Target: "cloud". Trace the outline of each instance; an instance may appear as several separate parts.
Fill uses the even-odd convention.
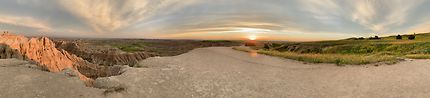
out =
[[[13,26],[0,27],[20,31],[50,31],[55,32],[54,36],[110,37],[133,38],[159,38],[159,36],[166,37],[197,38],[201,39],[208,38],[239,38],[243,36],[253,35],[271,37],[275,39],[296,40],[303,39],[314,40],[332,38],[330,39],[350,37],[378,35],[388,35],[392,32],[428,32],[430,29],[426,29],[430,24],[426,18],[430,16],[430,14],[426,14],[430,8],[424,5],[430,4],[430,0],[415,0],[411,1],[399,0],[233,0],[123,0],[53,0],[20,0],[0,0],[0,23],[8,25],[17,25]]]
[[[157,14],[165,12],[166,13],[184,5],[190,4],[194,0],[189,0],[185,1],[181,0],[61,0],[60,3],[62,5],[69,11],[74,15],[81,18],[90,26],[97,32],[113,32],[120,29],[133,25],[142,21]]]
[[[38,20],[30,17],[14,16],[0,15],[0,23],[1,23],[9,25],[19,26],[31,28],[35,29],[41,32],[48,32],[52,31],[52,29],[49,24],[43,21]]]
[[[40,5],[40,0],[16,0],[17,3],[21,5]]]
[[[225,3],[228,0],[208,1],[194,5],[188,6],[188,9],[182,9],[175,12],[181,14],[173,14],[168,17],[161,17],[163,21],[158,21],[149,25],[140,28],[156,28],[159,30],[151,30],[162,34],[163,35],[183,36],[214,36],[221,33],[230,33],[231,35],[246,34],[242,32],[250,34],[254,32],[269,32],[261,35],[273,35],[285,33],[295,33],[291,36],[299,36],[304,37],[308,36],[325,34],[330,35],[337,35],[335,36],[318,36],[322,38],[343,38],[349,35],[350,37],[375,35],[373,33],[384,34],[391,32],[400,32],[399,27],[406,27],[411,24],[410,19],[412,12],[417,10],[416,8],[422,4],[424,0],[417,0],[413,2],[409,2],[401,0],[303,0],[281,1],[271,0],[267,1],[249,0],[247,2],[241,1]],[[243,30],[239,32],[241,28],[247,28],[252,31]]]
[[[424,2],[424,0],[414,0],[413,2],[409,1],[401,0],[350,0],[346,1],[342,0],[304,0],[300,3],[306,7],[304,9],[311,13],[312,16],[317,19],[321,22],[340,22],[339,19],[349,19],[353,22],[365,27],[365,28],[374,32],[386,32],[396,27],[396,26],[400,26],[407,22],[407,17],[410,13],[413,10]]]
[[[353,19],[361,24],[376,32],[385,32],[394,27],[397,26],[404,24],[407,20],[407,15],[409,15],[411,10],[418,6],[418,5],[422,4],[423,0],[416,0],[413,2],[401,0],[381,0],[378,2],[365,1],[357,2],[356,4],[360,5],[356,7],[356,10],[354,14],[355,15]]]
[[[430,27],[429,29],[430,25],[430,21],[428,19],[427,21],[416,25],[416,26],[411,27],[408,31],[408,33],[414,32],[419,33],[426,33],[430,32]]]
[[[299,1],[303,4],[304,8],[303,10],[308,11],[313,14],[314,18],[327,17],[334,17],[339,16],[342,14],[340,13],[342,9],[338,3],[337,3],[333,0],[301,0],[303,1]]]

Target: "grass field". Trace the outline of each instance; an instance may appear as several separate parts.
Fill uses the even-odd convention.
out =
[[[341,65],[345,64],[356,65],[375,63],[379,62],[383,62],[391,64],[405,58],[416,59],[430,59],[430,33],[425,34],[417,34],[415,40],[408,40],[407,36],[403,36],[403,40],[398,40],[395,36],[383,37],[379,40],[371,40],[367,39],[361,40],[348,39],[342,40],[325,41],[311,42],[283,42],[269,43],[264,46],[258,47],[254,47],[258,53],[269,55],[278,56],[286,58],[312,63],[333,63]],[[249,51],[246,49],[242,49],[236,47],[235,50]]]

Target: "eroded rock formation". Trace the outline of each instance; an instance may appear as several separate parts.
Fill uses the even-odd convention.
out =
[[[4,44],[0,44],[0,59],[5,59],[12,58],[23,59],[24,57],[23,55],[16,50],[12,49],[8,46]]]
[[[0,36],[0,43],[8,46],[9,47],[5,48],[4,54],[7,55],[13,54],[18,55],[22,55],[24,59],[34,61],[36,62],[51,72],[59,72],[63,70],[64,69],[69,68],[74,69],[75,72],[78,73],[77,66],[82,66],[77,62],[82,62],[83,60],[73,55],[71,55],[64,51],[60,51],[55,48],[53,43],[49,39],[45,37],[41,38],[33,38],[29,39],[23,36],[18,36],[10,34],[5,33]],[[89,79],[85,76],[81,74],[78,74],[81,80],[83,80],[88,81]],[[20,54],[14,53],[12,52],[15,51],[19,53]]]
[[[88,86],[94,80],[90,78],[95,78],[101,76],[108,76],[118,74],[119,69],[115,68],[107,68],[95,65],[90,63],[86,61],[81,58],[69,53],[64,50],[55,48],[55,44],[51,40],[46,37],[38,38],[28,38],[21,36],[5,33],[0,35],[0,44],[2,45],[0,48],[0,58],[15,58],[32,61],[37,63],[41,67],[51,72],[57,73],[65,69],[72,69],[79,77],[79,78],[87,83]]]
[[[56,42],[57,48],[62,49],[63,49],[76,55],[92,63],[96,64],[112,66],[113,65],[128,65],[132,66],[136,64],[140,61],[152,56],[154,55],[142,52],[129,53],[121,52],[122,51],[111,48],[113,49],[103,49],[97,50],[93,49],[89,49],[82,47],[76,42],[72,42],[58,41],[60,42]]]

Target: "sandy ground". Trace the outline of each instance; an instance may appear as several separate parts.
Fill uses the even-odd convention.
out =
[[[372,65],[339,67],[331,64],[304,64],[301,62],[269,56],[252,54],[233,50],[226,47],[213,47],[196,49],[188,53],[172,57],[160,57],[150,58],[140,62],[140,68],[126,68],[126,71],[122,75],[98,79],[97,85],[108,88],[125,88],[120,90],[107,93],[102,89],[85,87],[79,82],[59,74],[54,74],[23,67],[0,67],[0,97],[33,97],[37,96],[54,97],[74,97],[78,96],[83,97],[146,98],[234,98],[238,97],[253,98],[277,98],[281,97],[300,98],[306,98],[313,97],[322,98],[327,97],[331,98],[336,97],[348,98],[387,97],[430,97],[430,60],[420,60],[406,61],[393,65],[386,65],[376,66]]]

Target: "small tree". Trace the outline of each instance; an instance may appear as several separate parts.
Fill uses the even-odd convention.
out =
[[[402,37],[401,35],[397,35],[396,38],[396,39],[400,39],[401,41]]]

